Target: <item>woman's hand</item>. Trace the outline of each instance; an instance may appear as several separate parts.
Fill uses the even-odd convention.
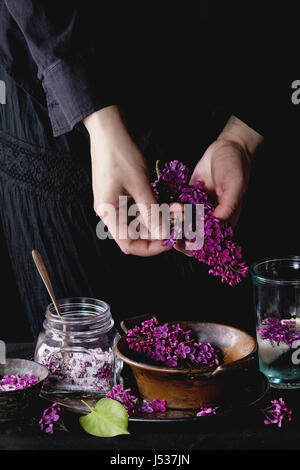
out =
[[[108,228],[111,234],[124,253],[142,256],[154,256],[170,248],[162,246],[163,229],[161,219],[154,225],[151,215],[152,204],[157,204],[150,185],[148,169],[142,153],[129,134],[123,121],[118,106],[110,106],[94,113],[84,119],[84,123],[90,135],[92,166],[92,176],[94,199],[94,209]],[[140,223],[140,236],[132,235],[127,210],[119,206],[119,196],[123,196],[123,202],[134,202],[137,206]]]
[[[190,181],[190,185],[198,180],[202,182],[207,193],[214,197],[217,203],[214,213],[215,216],[228,221],[234,226],[237,222],[241,208],[242,200],[247,188],[250,174],[251,161],[248,152],[241,146],[237,143],[233,141],[218,139],[210,145],[195,168]]]
[[[217,140],[210,145],[196,166],[189,183],[193,183],[198,180],[202,182],[209,194],[215,197],[217,204],[214,214],[215,216],[228,221],[234,226],[238,220],[244,195],[248,186],[252,157],[257,147],[262,142],[263,137],[245,124],[233,115],[228,121],[225,127]]]
[[[239,217],[243,198],[247,188],[250,174],[251,160],[258,145],[263,141],[263,137],[236,117],[232,116],[219,136],[208,148],[197,164],[191,177],[190,184],[200,180],[204,185],[205,190],[215,199],[217,203],[214,215],[221,219],[228,220],[231,225],[235,226]],[[183,243],[177,242],[175,247],[186,254],[188,254]]]

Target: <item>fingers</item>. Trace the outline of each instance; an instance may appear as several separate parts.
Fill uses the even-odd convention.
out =
[[[166,237],[167,233],[164,220],[163,219],[163,215],[157,202],[153,194],[149,181],[141,181],[132,189],[131,193],[133,197],[141,217],[141,221],[144,225],[148,232],[151,239],[155,239],[162,240]]]
[[[183,224],[184,220],[184,205],[180,203],[172,203],[171,205],[170,203],[171,221],[172,219],[174,224],[179,223]],[[174,247],[177,251],[181,252],[189,257],[193,256],[187,248],[186,249],[187,244],[185,239],[177,239],[175,243]]]
[[[163,240],[159,239],[155,240],[151,239],[149,232],[140,220],[141,216],[136,218],[129,222],[130,221],[123,216],[118,219],[116,225],[116,231],[114,235],[114,239],[124,253],[128,255],[144,256],[146,257],[151,256],[155,256],[169,250],[171,247],[161,245]],[[120,234],[124,235],[121,238]]]
[[[205,188],[206,189],[207,189],[204,182],[208,179],[206,175],[201,168],[200,164],[198,162],[198,164],[194,170],[192,175],[189,181],[189,185],[192,185],[196,183],[197,181],[201,181]]]
[[[177,251],[181,252],[187,256],[189,257],[193,257],[194,255],[190,253],[191,252],[187,249],[186,248],[186,244],[184,240],[177,240],[174,246],[174,247]]]
[[[184,204],[176,202],[175,203],[171,203],[169,206],[170,214],[170,218],[174,224],[175,223],[178,222],[178,223],[183,221],[184,219]]]
[[[236,226],[240,216],[241,210],[241,203],[240,205],[235,208],[237,209],[232,209],[231,207],[227,206],[222,206],[218,205],[214,213],[214,216],[226,221],[234,228]]]
[[[145,257],[157,255],[169,250],[171,247],[162,245],[162,240],[152,240],[145,237],[140,239],[140,231],[139,227],[136,232],[133,227],[128,222],[128,218],[123,215],[119,216],[116,212],[116,217],[106,216],[105,218],[105,222],[110,233],[124,254],[128,255],[145,256]],[[140,225],[139,221],[137,219],[137,225]]]
[[[162,246],[161,240],[145,240],[141,239],[133,240],[129,239],[125,240],[121,240],[115,239],[116,243],[117,243],[124,254],[128,255],[132,255],[146,257],[155,256],[160,254],[166,251],[168,251],[173,247],[166,246]]]
[[[226,185],[224,189],[218,192],[217,190],[218,204],[214,212],[214,216],[224,220],[228,220],[237,222],[238,214],[240,210],[242,197],[244,192],[242,181],[237,180],[235,181],[230,181],[230,183]]]
[[[208,194],[212,193],[214,189],[214,185],[212,181],[211,173],[210,168],[210,163],[208,166],[207,161],[208,157],[207,156],[207,151],[200,159],[195,167],[191,177],[188,184],[192,185],[199,181],[201,182],[205,190]]]
[[[119,204],[101,204],[101,212],[98,207],[98,214],[114,239],[124,254],[140,256],[154,256],[169,250],[172,247],[162,246],[162,239],[152,239],[151,235],[144,224],[144,220],[151,228],[151,213],[148,215],[148,207],[151,211],[151,203],[154,199],[154,203],[156,202],[152,193],[147,201],[145,196],[143,200],[145,204],[130,204],[131,197],[123,195],[119,199]],[[106,231],[102,230],[101,232],[106,237]]]

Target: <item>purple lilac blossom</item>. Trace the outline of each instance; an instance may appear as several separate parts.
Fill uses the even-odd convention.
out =
[[[160,401],[156,400],[148,401],[144,400],[141,406],[139,406],[139,401],[137,397],[131,394],[131,388],[123,390],[120,385],[116,385],[107,393],[106,398],[110,398],[115,400],[119,402],[124,406],[128,413],[128,416],[133,416],[139,411],[146,413],[161,412],[166,412],[166,401],[164,400]]]
[[[208,342],[197,342],[190,338],[190,330],[185,331],[181,328],[179,323],[169,323],[159,324],[157,318],[152,318],[141,323],[141,326],[136,326],[128,331],[126,339],[129,348],[135,352],[143,354],[148,358],[157,363],[161,363],[168,367],[183,367],[186,363],[199,365],[204,368],[215,368],[220,364],[222,357],[222,352],[218,348],[214,347]]]
[[[208,414],[212,414],[215,415],[216,413],[215,409],[211,407],[205,407],[200,404],[200,408],[199,412],[197,412],[196,416],[200,417],[204,416]]]
[[[41,430],[48,434],[53,434],[56,428],[56,426],[61,417],[62,411],[63,413],[63,408],[56,402],[49,407],[43,411],[42,417],[39,422]]]
[[[160,400],[162,401],[155,400],[149,401],[143,400],[143,404],[140,406],[139,411],[147,413],[160,412],[165,412],[166,410],[166,401],[164,400]]]
[[[71,390],[78,391],[82,390],[99,391],[105,393],[110,390],[113,382],[113,368],[115,359],[113,350],[104,351],[100,348],[88,350],[89,354],[75,351],[62,353],[57,347],[51,347],[46,345],[42,345],[39,350],[37,360],[49,369],[50,374],[44,385],[44,389],[56,389],[58,390],[67,388]]]
[[[192,185],[188,185],[188,168],[179,161],[175,160],[166,163],[163,169],[157,171],[158,175],[157,179],[152,185],[153,191],[156,198],[160,203],[167,203],[176,202],[192,204],[196,209],[196,206],[202,204],[204,207],[204,238],[203,245],[199,250],[198,248],[189,250],[192,255],[200,262],[204,263],[210,267],[209,274],[221,278],[221,282],[233,286],[241,282],[247,275],[249,270],[242,258],[242,254],[241,247],[236,242],[232,241],[233,231],[230,225],[226,222],[213,216],[215,205],[208,197],[201,182],[199,181]],[[174,226],[171,231],[169,239],[164,240],[163,245],[173,246],[178,238],[182,238],[182,225],[181,223]],[[196,238],[189,234],[189,230],[185,230],[184,237],[191,242]],[[196,227],[196,232],[200,231],[200,227]],[[199,233],[200,239],[203,233]]]
[[[15,374],[17,375],[7,375],[0,379],[0,392],[18,390],[29,387],[38,383],[38,377],[34,374],[30,375],[28,374],[24,374],[22,378],[19,374]]]
[[[265,424],[276,424],[280,429],[285,421],[287,423],[292,420],[292,410],[287,407],[283,399],[281,397],[277,400],[272,400],[269,407],[262,410],[266,418],[264,421]]]
[[[96,377],[100,379],[111,379],[113,373],[112,369],[112,365],[106,362],[103,366],[98,369],[98,371],[95,376]]]
[[[300,330],[295,329],[297,325],[295,320],[286,320],[282,321],[276,317],[269,317],[261,322],[262,328],[257,328],[257,331],[263,340],[269,340],[274,347],[275,343],[278,347],[281,341],[290,347],[292,347],[293,342],[300,339]]]
[[[135,408],[138,400],[136,396],[132,395],[131,394],[131,388],[130,388],[123,390],[120,385],[116,385],[107,393],[106,398],[110,398],[114,400],[118,401],[125,407],[127,411],[129,416],[131,416],[135,414],[136,410]]]

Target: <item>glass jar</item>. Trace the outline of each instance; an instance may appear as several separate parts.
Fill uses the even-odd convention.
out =
[[[51,372],[43,387],[43,393],[49,394],[56,393],[82,393],[86,395],[95,395],[104,396],[119,381],[122,368],[122,363],[115,354],[115,346],[120,336],[114,327],[114,321],[111,314],[109,305],[103,301],[84,297],[80,298],[67,298],[59,301],[62,316],[57,315],[53,303],[47,307],[43,330],[39,335],[35,351],[35,361],[45,365]]]
[[[251,272],[254,289],[254,305],[256,316],[256,328],[260,369],[268,378],[271,385],[278,388],[300,388],[300,256],[269,259],[254,264],[251,268]]]

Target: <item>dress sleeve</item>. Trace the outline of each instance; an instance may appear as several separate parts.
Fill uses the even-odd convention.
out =
[[[38,76],[42,83],[46,96],[49,115],[55,137],[70,131],[86,116],[97,110],[112,104],[111,97],[101,95],[101,79],[97,65],[97,54],[93,42],[93,37],[89,28],[89,19],[83,6],[83,2],[78,1],[66,2],[62,0],[29,0],[25,2],[18,0],[5,0],[6,7],[22,32],[32,57],[37,66]]]

